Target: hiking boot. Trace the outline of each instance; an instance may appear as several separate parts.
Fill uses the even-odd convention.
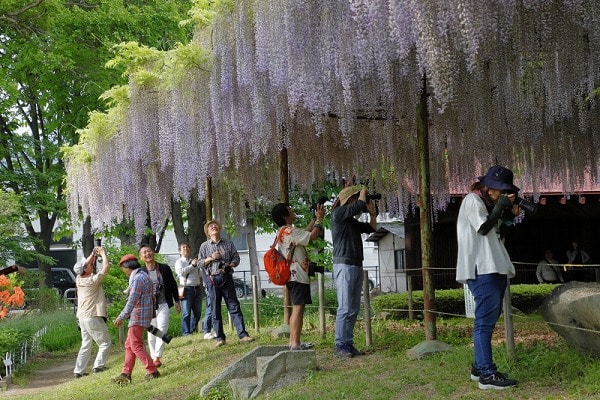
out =
[[[108,370],[106,369],[109,369],[104,366],[101,366],[93,368],[92,372],[94,373],[98,373]]]
[[[365,355],[366,353],[357,349],[352,345],[348,345],[350,346],[347,346],[349,351],[351,352],[353,356],[358,356]]]
[[[508,388],[513,387],[517,385],[517,380],[509,379],[506,375],[499,372],[489,375],[483,376],[482,374],[479,378],[479,389],[489,389],[502,390]]]
[[[111,382],[121,385],[122,384],[127,384],[131,383],[131,375],[123,373],[120,374],[120,375],[116,377],[111,379]]]
[[[223,339],[219,340],[217,340],[215,346],[216,347],[220,347],[226,344],[225,340]]]
[[[337,344],[334,350],[334,356],[338,357],[339,358],[352,358],[353,354],[349,347],[345,345],[337,346]]]
[[[480,377],[480,372],[473,364],[471,367],[470,378],[473,382],[474,381],[478,382]]]
[[[153,373],[149,374],[148,373],[145,377],[145,381],[149,381],[160,377],[160,374],[158,370]]]
[[[254,341],[256,339],[249,337],[251,336],[246,336],[244,337],[239,339],[240,343],[249,343]]]

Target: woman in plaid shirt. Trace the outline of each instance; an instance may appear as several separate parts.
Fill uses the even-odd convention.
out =
[[[127,302],[120,314],[114,321],[114,325],[119,327],[125,319],[129,319],[127,338],[124,345],[125,349],[125,359],[121,374],[111,381],[120,384],[126,384],[131,382],[131,374],[135,365],[136,357],[143,363],[146,370],[146,380],[157,379],[160,375],[150,355],[145,348],[143,337],[144,333],[151,323],[154,313],[154,285],[148,275],[143,271],[136,257],[132,253],[122,257],[119,264],[121,268],[129,278],[128,297]]]

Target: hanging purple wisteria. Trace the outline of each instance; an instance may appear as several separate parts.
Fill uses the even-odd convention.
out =
[[[464,193],[475,178],[497,162],[513,168],[518,185],[535,196],[548,188],[572,194],[599,183],[599,114],[594,92],[600,81],[600,1],[582,0],[464,0],[453,2],[442,0],[247,0],[231,2],[217,13],[211,27],[211,41],[194,39],[212,53],[211,60],[189,68],[178,83],[142,85],[132,81],[126,118],[121,119],[113,134],[88,147],[92,164],[68,161],[69,206],[74,218],[79,208],[91,216],[95,227],[107,226],[127,215],[143,227],[148,209],[155,228],[165,221],[172,195],[185,197],[195,190],[202,199],[205,176],[214,177],[216,215],[244,221],[245,200],[263,199],[269,201],[278,198],[278,159],[281,146],[288,148],[290,183],[306,190],[330,174],[368,178],[373,189],[383,193],[389,213],[402,216],[418,191],[418,150],[416,146],[417,106],[423,79],[428,82],[431,188],[436,209],[444,209],[452,193]],[[114,172],[109,183],[94,181],[91,170],[104,167]],[[108,185],[109,194],[100,196],[89,185]]]

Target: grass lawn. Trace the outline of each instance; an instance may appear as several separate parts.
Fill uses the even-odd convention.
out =
[[[305,381],[258,398],[265,399],[322,400],[331,399],[508,399],[565,399],[600,398],[600,363],[573,352],[537,315],[514,316],[515,336],[517,347],[515,360],[509,360],[504,344],[504,331],[501,319],[494,336],[495,360],[501,370],[519,381],[518,387],[501,391],[482,391],[468,378],[472,356],[471,340],[472,320],[460,318],[437,321],[437,339],[452,345],[451,351],[429,355],[418,361],[408,360],[405,351],[424,340],[424,329],[421,323],[404,321],[380,321],[373,324],[373,343],[366,356],[341,361],[333,356],[333,324],[329,323],[327,337],[321,338],[316,328],[316,321],[306,320],[303,340],[315,342],[319,369],[308,373]],[[248,323],[249,333],[258,340],[250,344],[240,344],[229,330],[227,345],[216,349],[213,342],[203,340],[201,335],[174,338],[165,351],[160,379],[148,382],[143,381],[145,372],[138,362],[134,371],[132,384],[120,387],[110,382],[110,378],[119,375],[123,360],[123,351],[117,348],[109,361],[109,371],[70,381],[38,394],[15,397],[21,399],[154,399],[187,400],[203,399],[198,395],[202,386],[254,346],[264,344],[285,344],[288,339],[272,339],[270,328],[262,328],[259,333],[253,331]],[[206,399],[231,399],[231,393],[226,386],[211,393]],[[364,348],[363,326],[358,323],[356,342],[357,348]]]

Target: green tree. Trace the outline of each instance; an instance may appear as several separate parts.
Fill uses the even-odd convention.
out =
[[[28,249],[34,248],[30,238],[27,234],[22,223],[21,210],[20,206],[21,200],[18,195],[10,192],[0,191],[0,203],[2,206],[0,209],[0,266],[3,266],[15,259],[22,260],[27,260],[31,259],[31,253]]]
[[[78,1],[42,0],[4,0],[0,5],[0,181],[18,195],[23,224],[37,254],[40,269],[46,272],[46,281],[41,285],[50,286],[50,246],[59,220],[68,230],[64,185],[65,169],[59,149],[63,146],[76,143],[78,139],[77,129],[86,125],[89,111],[105,108],[99,99],[100,94],[110,87],[124,80],[119,69],[105,69],[104,64],[111,56],[111,49],[117,43],[133,40],[161,49],[172,48],[176,43],[189,41],[190,30],[179,25],[190,7],[190,1],[124,2],[117,0]]]

